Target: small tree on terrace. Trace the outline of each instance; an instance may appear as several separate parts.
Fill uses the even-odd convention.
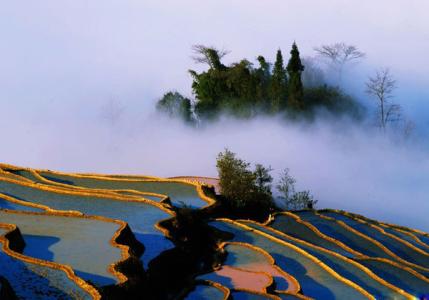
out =
[[[295,192],[295,188],[294,186],[296,181],[289,173],[289,169],[285,169],[281,175],[278,185],[276,187],[280,194],[280,199],[282,199],[286,208],[290,206],[290,203],[293,196]]]
[[[256,177],[254,173],[249,170],[250,164],[241,159],[237,158],[235,154],[226,148],[225,151],[218,154],[216,167],[217,166],[220,181],[219,183],[222,190],[222,194],[230,200],[233,207],[238,208],[243,207],[252,200],[251,197],[255,191],[255,184],[254,184]]]
[[[225,151],[220,153],[217,158],[217,166],[220,182],[219,182],[223,195],[228,199],[231,206],[236,209],[238,208],[242,209],[253,208],[266,210],[272,208],[273,206],[271,191],[271,186],[272,178],[270,174],[271,168],[267,168],[259,164],[256,165],[254,172],[249,169],[250,164],[241,159],[237,158],[235,154],[227,149]],[[259,213],[263,214],[263,210]]]
[[[280,194],[280,199],[283,199],[284,208],[290,210],[299,210],[308,208],[312,209],[318,201],[313,198],[309,191],[305,191],[295,192],[295,185],[296,181],[289,173],[289,169],[285,169],[281,175],[277,188]]]

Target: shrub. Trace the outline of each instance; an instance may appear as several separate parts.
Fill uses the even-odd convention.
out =
[[[292,210],[313,209],[315,205],[318,201],[311,195],[309,191],[305,191],[295,192],[295,185],[296,181],[289,173],[289,169],[285,169],[282,174],[280,178],[279,183],[276,187],[280,194],[279,199],[283,200],[283,204],[284,208],[288,210]]]
[[[236,157],[236,154],[225,148],[225,151],[220,153],[217,158],[217,168],[219,173],[220,185],[223,194],[228,200],[230,206],[234,209],[253,209],[257,208],[268,209],[274,206],[271,192],[271,186],[272,178],[270,174],[271,168],[267,168],[259,164],[256,167],[255,171],[249,170],[250,164],[243,160]]]

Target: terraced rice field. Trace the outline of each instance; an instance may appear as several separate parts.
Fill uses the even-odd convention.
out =
[[[219,220],[211,223],[210,224],[220,230],[234,234],[233,242],[242,242],[251,244],[264,250],[270,254],[276,261],[278,266],[298,280],[305,295],[322,299],[342,299],[348,295],[354,299],[367,299],[366,295],[356,286],[351,285],[339,275],[320,263],[315,257],[289,243],[283,241],[255,230],[245,225],[240,225],[236,223],[225,220]]]
[[[279,297],[271,295],[264,293],[256,293],[251,291],[239,290],[235,290],[237,291],[233,291],[232,294],[233,299],[244,300],[259,300],[276,299],[280,299]]]
[[[17,210],[21,211],[38,212],[43,212],[44,210],[45,209],[26,205],[24,204],[26,203],[21,204],[16,202],[9,201],[8,199],[12,199],[6,195],[0,194],[0,209]]]
[[[423,251],[427,253],[429,253],[429,245],[428,245],[424,243],[413,233],[409,232],[399,229],[390,227],[386,225],[382,225],[380,226],[386,233],[391,234],[409,243]]]
[[[214,189],[217,194],[221,194],[221,190],[219,182],[219,179],[210,177],[187,176],[186,176],[178,176],[174,177],[169,177],[169,179],[181,179],[194,182],[197,182],[209,185],[214,187]]]
[[[387,253],[378,245],[364,235],[357,231],[354,231],[345,224],[342,223],[333,218],[328,218],[320,214],[308,211],[308,212],[295,213],[303,220],[312,225],[325,235],[338,241],[361,254],[373,257],[378,257],[391,258],[391,256]]]
[[[338,253],[347,257],[352,257],[353,253],[351,249],[344,248],[339,246],[336,242],[328,240],[324,236],[319,234],[310,225],[303,222],[292,213],[284,213],[275,215],[275,220],[269,225],[274,229],[280,230],[280,231],[289,235],[306,241]]]
[[[388,262],[380,260],[367,258],[358,260],[361,264],[367,267],[377,275],[382,278],[408,293],[415,296],[416,298],[420,298],[423,294],[427,294],[429,283],[429,281],[421,275],[409,269],[404,268],[403,266],[393,265]]]
[[[72,298],[79,299],[92,299],[91,294],[77,283],[69,278],[64,270],[59,269],[34,262],[28,260],[17,253],[13,253],[6,244],[9,242],[4,236],[12,229],[11,225],[0,224],[0,275],[7,280],[19,299],[68,299]]]
[[[200,283],[195,286],[193,290],[186,295],[184,299],[187,300],[223,300],[228,298],[229,292],[226,288],[218,285],[215,285],[207,283]]]
[[[271,235],[277,238],[290,243],[301,248],[325,263],[328,266],[344,278],[356,284],[377,298],[383,298],[406,299],[407,295],[401,294],[399,290],[389,284],[369,270],[356,263],[352,260],[340,254],[325,248],[316,246],[315,245],[292,237],[272,229],[263,225],[251,222],[242,222],[252,228],[253,228]]]
[[[197,210],[212,205],[215,201],[204,194],[202,184],[204,177],[185,176],[171,179],[132,175],[69,174],[45,170],[37,170],[0,164],[0,277],[6,279],[19,299],[101,299],[106,288],[118,287],[129,282],[128,273],[120,268],[122,263],[142,265],[147,271],[154,259],[175,246],[167,237],[170,233],[160,225],[160,221],[175,217],[175,209],[184,205]],[[219,240],[216,251],[224,254],[222,261],[204,274],[193,275],[194,281],[183,287],[180,299],[399,299],[418,299],[429,293],[429,235],[420,231],[383,223],[350,213],[332,210],[275,213],[265,224],[247,220],[209,219],[209,225],[220,231],[230,233]],[[217,180],[207,177],[206,183],[213,185]]]
[[[265,251],[250,244],[228,243],[224,246],[224,250],[228,253],[226,259],[223,265],[226,266],[230,266],[244,270],[255,272],[263,272],[272,276],[277,291],[287,291],[293,293],[299,292],[300,287],[298,281],[293,277],[285,272],[275,264],[274,259]]]
[[[425,266],[410,264],[396,255],[393,249],[397,248],[399,243],[403,251],[402,254],[406,257],[414,257],[416,251],[420,255],[425,255],[410,247],[396,239],[394,243],[391,238],[380,237],[373,231],[368,229],[368,225],[356,221],[349,218],[344,214],[336,211],[324,211],[316,212],[306,211],[295,214],[303,221],[313,226],[321,233],[329,239],[334,239],[340,245],[356,251],[354,258],[359,264],[363,265],[388,283],[401,289],[417,298],[429,292],[429,281]],[[384,231],[388,232],[396,229],[388,226],[383,227]]]
[[[27,214],[16,212],[10,212],[0,211],[0,221],[10,224],[15,224],[20,230],[26,245],[23,254],[28,256],[61,264],[70,265],[75,271],[76,275],[86,280],[90,280],[100,286],[111,284],[115,284],[119,282],[118,278],[108,270],[110,265],[118,262],[122,260],[121,249],[113,246],[110,241],[115,234],[120,228],[119,224],[101,221],[88,218],[65,216],[58,216],[43,214]]]
[[[171,217],[172,213],[155,202],[149,201],[139,201],[137,200],[98,194],[86,194],[83,190],[69,191],[60,190],[47,186],[26,184],[22,182],[14,181],[10,181],[0,178],[0,189],[3,193],[20,200],[45,206],[55,210],[66,211],[78,211],[86,215],[101,216],[113,219],[123,220],[128,223],[134,233],[136,239],[146,246],[146,250],[142,258],[146,266],[155,257],[165,250],[169,249],[174,246],[164,235],[162,231],[158,230],[155,226],[160,221]]]
[[[266,292],[266,288],[272,284],[272,279],[269,275],[262,272],[256,272],[244,270],[228,266],[223,266],[222,268],[211,273],[200,276],[196,279],[207,280],[217,282],[222,285],[230,289],[246,289],[258,292]]]
[[[418,249],[405,241],[390,234],[386,234],[384,230],[374,225],[371,225],[364,221],[341,213],[333,212],[327,212],[323,214],[341,221],[355,230],[360,232],[370,238],[376,241],[391,252],[393,259],[411,266],[424,274],[429,274],[429,255],[421,250]]]
[[[136,179],[104,177],[87,175],[70,175],[45,171],[40,171],[37,173],[44,178],[52,182],[81,187],[97,189],[122,190],[131,190],[146,193],[152,193],[168,195],[172,203],[177,206],[186,205],[196,208],[201,208],[208,205],[208,203],[202,199],[198,193],[196,186],[192,184],[188,184],[178,179],[174,179],[163,181],[152,179]]]

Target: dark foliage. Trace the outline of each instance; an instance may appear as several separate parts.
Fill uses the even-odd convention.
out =
[[[223,196],[228,199],[228,203],[224,203],[233,214],[239,213],[241,216],[248,215],[263,215],[273,209],[274,205],[271,190],[271,184],[273,179],[269,173],[271,169],[258,164],[253,172],[249,169],[250,164],[241,159],[237,158],[234,153],[227,149],[218,155],[217,162],[217,167]]]
[[[290,52],[291,55],[285,68],[283,54],[279,48],[273,67],[263,56],[257,56],[258,66],[254,67],[252,63],[245,59],[227,66],[220,61],[228,52],[201,45],[194,46],[194,61],[208,65],[208,69],[200,73],[193,70],[189,71],[193,79],[192,88],[195,98],[194,106],[190,99],[184,97],[176,92],[167,92],[157,105],[158,110],[171,116],[182,119],[189,123],[193,123],[197,120],[201,121],[214,119],[221,113],[226,113],[241,118],[250,118],[258,114],[277,114],[281,113],[288,117],[295,118],[301,116],[311,116],[317,113],[314,107],[323,107],[334,113],[356,113],[357,103],[350,97],[345,95],[337,89],[324,86],[309,87],[305,88],[302,82],[301,76],[304,69],[296,43],[294,43]]]
[[[291,109],[296,110],[303,110],[305,107],[303,96],[304,96],[304,89],[301,78],[301,74],[304,70],[304,66],[302,65],[298,48],[296,44],[297,43],[293,43],[291,53],[290,51],[291,56],[287,66],[287,70],[289,75],[288,97],[288,104]]]
[[[103,299],[115,300],[124,299],[139,299],[140,295],[145,294],[147,290],[147,283],[148,283],[146,274],[139,258],[132,255],[127,260],[123,261],[118,265],[116,267],[117,270],[126,275],[128,279],[126,282],[119,284],[106,286],[99,289]]]
[[[338,87],[333,87],[325,85],[322,86],[305,89],[304,94],[304,100],[308,111],[314,111],[317,109],[324,109],[329,111],[335,114],[347,114],[359,120],[364,114],[364,109],[361,105],[356,102],[349,96],[343,93]]]
[[[18,299],[10,284],[9,283],[4,277],[0,276],[0,299],[5,300],[14,300]]]
[[[149,292],[153,299],[175,299],[178,294],[185,288],[192,285],[195,277],[197,274],[210,271],[222,261],[223,257],[217,246],[219,240],[223,240],[221,233],[208,225],[207,220],[204,216],[205,212],[184,206],[185,207],[175,208],[177,216],[164,222],[160,225],[168,230],[170,238],[175,244],[175,248],[164,252],[149,263],[146,286],[148,287],[145,296]]]
[[[270,82],[270,88],[269,92],[270,102],[271,103],[270,108],[270,113],[276,113],[286,108],[287,98],[288,98],[287,81],[287,77],[286,70],[284,66],[283,58],[281,50],[279,49],[276,55],[276,60],[274,66],[273,71]]]
[[[157,103],[157,110],[168,115],[170,117],[177,117],[183,120],[188,123],[192,123],[194,120],[192,114],[191,103],[190,99],[186,98],[179,93],[170,91],[163,96]]]

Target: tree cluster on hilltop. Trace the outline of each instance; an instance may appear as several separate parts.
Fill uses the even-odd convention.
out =
[[[258,56],[256,66],[246,59],[227,65],[223,64],[222,59],[227,53],[218,49],[201,45],[194,46],[195,55],[194,60],[198,63],[206,64],[208,69],[200,73],[193,70],[189,71],[193,79],[192,88],[195,98],[194,102],[177,92],[168,92],[159,101],[157,105],[158,110],[166,113],[171,117],[177,117],[191,123],[197,120],[212,120],[224,112],[240,118],[249,118],[259,114],[277,114],[282,113],[289,116],[312,116],[318,107],[336,113],[349,113],[354,116],[359,115],[359,106],[351,97],[344,94],[339,87],[332,87],[322,83],[317,86],[304,87],[302,79],[302,74],[305,68],[301,59],[298,47],[294,42],[286,65],[281,49],[277,50],[275,63],[271,63],[262,56]]]

